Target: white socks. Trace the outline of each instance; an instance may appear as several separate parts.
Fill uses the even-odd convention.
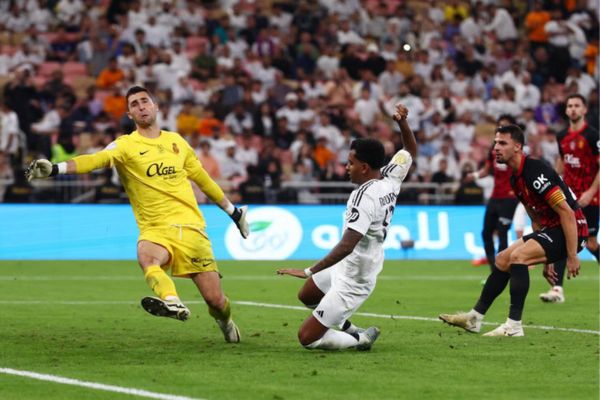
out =
[[[308,349],[313,349],[336,350],[349,348],[354,347],[358,344],[358,340],[353,336],[347,333],[331,329],[328,329],[325,333],[321,338],[305,346]]]

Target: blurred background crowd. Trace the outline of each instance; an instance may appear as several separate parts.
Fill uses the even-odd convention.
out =
[[[384,143],[388,157],[402,146],[399,133],[390,116],[396,103],[403,102],[409,109],[409,123],[419,142],[419,153],[402,192],[400,202],[476,204],[485,201],[486,182],[463,183],[462,178],[482,164],[492,144],[495,122],[501,114],[510,114],[524,127],[530,153],[553,163],[558,154],[555,134],[565,128],[564,101],[567,94],[580,93],[589,101],[588,123],[598,128],[598,0],[475,1],[347,0],[233,0],[211,1],[175,0],[13,0],[0,3],[0,202],[127,202],[116,176],[111,170],[88,176],[65,176],[31,186],[23,180],[23,169],[32,158],[44,157],[60,163],[76,155],[97,152],[117,137],[135,129],[126,114],[125,91],[136,83],[153,91],[160,106],[159,123],[162,129],[178,132],[186,138],[211,176],[227,190],[232,200],[247,203],[316,203],[344,201],[351,188],[346,181],[345,169],[350,143],[356,137],[376,137]],[[199,202],[207,201],[198,193]]]

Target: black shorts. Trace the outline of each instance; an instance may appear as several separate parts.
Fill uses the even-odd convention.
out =
[[[587,222],[588,226],[589,236],[591,237],[595,237],[598,235],[599,221],[599,207],[595,205],[589,205],[583,209]]]
[[[515,210],[518,204],[518,200],[515,198],[490,198],[486,207],[484,221],[484,225],[493,225],[488,228],[495,229],[502,225],[510,229],[512,222]]]
[[[567,258],[567,253],[565,237],[561,227],[552,228],[536,231],[522,237],[525,243],[528,239],[533,239],[541,245],[544,251],[548,263],[553,263]],[[578,237],[577,252],[579,253],[586,245],[587,237]]]

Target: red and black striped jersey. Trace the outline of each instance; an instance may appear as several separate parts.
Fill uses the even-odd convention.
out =
[[[491,198],[499,199],[502,198],[514,198],[515,194],[510,183],[511,171],[507,164],[499,163],[497,161],[492,147],[489,152],[486,162],[490,171],[492,172],[494,179],[494,184]]]
[[[598,131],[586,123],[583,128],[577,131],[567,130],[560,132],[557,136],[559,151],[563,161],[564,167],[563,178],[565,182],[573,191],[577,197],[581,196],[583,192],[590,188],[599,169],[598,165],[598,161],[600,142]],[[598,206],[600,203],[598,194],[597,192],[589,204]]]
[[[560,217],[551,207],[566,199],[568,204],[576,213],[579,228],[581,218],[585,224],[585,218],[578,203],[577,202],[573,193],[552,167],[546,162],[523,155],[518,171],[510,177],[510,182],[516,195],[523,204],[534,211],[538,218],[541,228],[551,228],[560,226]]]

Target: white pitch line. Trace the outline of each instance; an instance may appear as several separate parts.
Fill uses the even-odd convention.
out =
[[[144,278],[141,274],[138,276],[66,276],[62,277],[50,276],[0,276],[0,281],[13,282],[46,281],[139,281]],[[480,281],[486,278],[485,274],[480,275],[464,275],[460,276],[452,275],[440,275],[432,276],[428,275],[424,276],[419,275],[399,276],[379,276],[377,281]],[[273,275],[225,276],[224,279],[228,281],[271,281],[283,278],[274,274]],[[575,280],[596,281],[600,280],[600,276],[578,276]]]
[[[0,300],[0,304],[5,304],[13,306],[18,305],[136,305],[139,303],[132,301],[109,301],[105,300],[93,301],[70,301],[66,300],[62,301],[26,300]],[[396,320],[410,320],[432,322],[442,322],[437,318],[415,316],[411,316],[358,312],[353,315]],[[309,311],[306,307],[247,301],[232,301],[236,305],[260,307],[265,308],[282,309],[302,311]],[[523,327],[537,329],[600,335],[600,331],[584,329],[556,327],[552,326],[534,325],[523,325]],[[185,301],[185,304],[205,304],[205,301],[192,300],[190,301]],[[481,324],[493,326],[499,325],[499,322],[484,322]]]
[[[83,387],[91,389],[119,393],[153,399],[168,400],[202,400],[204,399],[167,394],[158,393],[140,389],[124,387],[93,382],[85,381],[58,376],[33,372],[31,371],[17,370],[9,368],[0,368],[0,373],[24,377],[56,383]]]
[[[355,315],[378,318],[390,319],[394,320],[395,319],[413,320],[442,323],[438,318],[434,318],[417,316],[406,316],[390,314],[382,314],[358,312],[352,315]],[[261,303],[245,301],[233,301],[234,304],[269,308],[273,308],[308,311],[308,309],[304,307],[283,305],[266,303]],[[523,327],[527,328],[547,330],[552,330],[568,332],[583,333],[600,335],[600,331],[571,328],[565,328],[548,326],[530,325],[523,325]],[[501,323],[487,322],[483,322],[484,325],[498,325]]]

